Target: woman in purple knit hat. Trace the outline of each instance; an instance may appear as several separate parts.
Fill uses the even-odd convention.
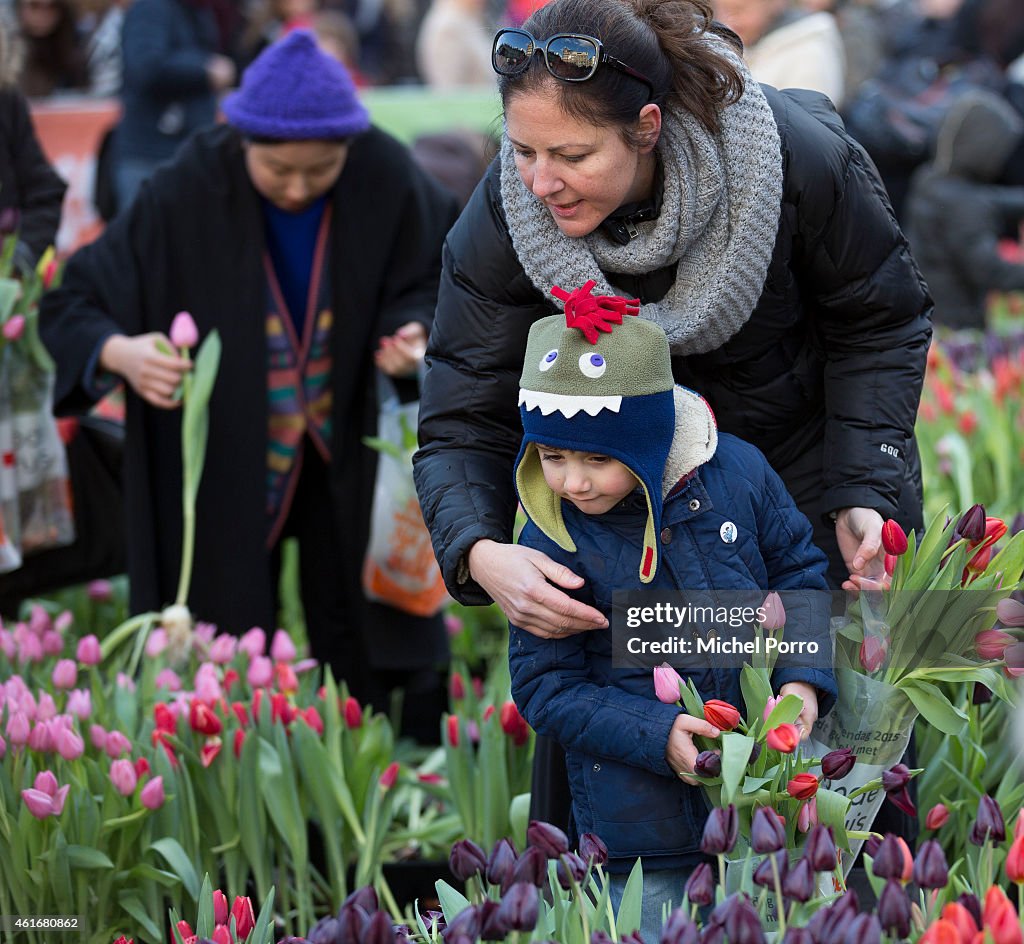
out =
[[[281,540],[294,535],[300,544],[301,592],[312,653],[346,680],[355,696],[384,708],[389,690],[401,685],[416,717],[429,718],[426,694],[441,699],[437,668],[446,660],[445,638],[440,619],[419,619],[367,601],[361,591],[360,570],[368,536],[377,455],[361,441],[376,432],[375,367],[389,375],[404,398],[416,397],[416,374],[435,306],[443,238],[455,216],[451,199],[413,163],[405,147],[373,126],[344,67],[318,49],[310,32],[297,31],[265,51],[245,73],[240,90],[223,101],[228,123],[199,132],[144,185],[132,207],[69,261],[61,288],[44,298],[40,330],[57,364],[55,410],[65,414],[85,411],[120,378],[128,384],[125,483],[132,611],[157,610],[174,598],[181,542],[180,416],[173,393],[190,362],[159,350],[175,312],[191,311],[202,337],[216,327],[223,341],[223,357],[211,400],[208,454],[198,497],[195,569],[188,603],[192,612],[229,632],[276,625]]]

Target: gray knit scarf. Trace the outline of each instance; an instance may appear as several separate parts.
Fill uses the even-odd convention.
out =
[[[570,238],[561,233],[548,210],[524,185],[516,169],[513,150],[506,136],[501,149],[501,196],[515,251],[532,283],[547,297],[554,284],[570,290],[593,278],[598,282],[593,294],[619,294],[601,273],[643,274],[675,263],[676,275],[673,287],[661,302],[642,305],[640,314],[664,328],[674,355],[700,354],[719,348],[748,321],[763,288],[778,230],[783,182],[780,140],[774,116],[762,91],[740,59],[722,41],[709,37],[740,68],[746,88],[740,100],[723,110],[720,135],[712,136],[688,113],[664,110],[658,147],[665,171],[662,209],[657,220],[639,224],[640,235],[624,246],[613,243],[598,230],[583,238]]]

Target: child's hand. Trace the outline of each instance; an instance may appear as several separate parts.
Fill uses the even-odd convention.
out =
[[[710,738],[717,738],[721,732],[706,720],[686,714],[680,714],[676,718],[669,735],[665,754],[668,764],[683,781],[694,786],[698,781],[689,775],[693,773],[695,761],[699,752],[693,741],[693,736],[698,735]]]
[[[803,701],[803,707],[795,723],[801,726],[801,740],[806,740],[810,735],[811,730],[818,717],[818,704],[817,691],[812,685],[802,682],[789,682],[780,687],[780,697],[790,694],[797,696]]]

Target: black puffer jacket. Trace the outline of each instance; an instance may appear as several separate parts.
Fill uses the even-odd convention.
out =
[[[700,392],[711,404],[721,429],[753,442],[764,452],[815,527],[815,540],[830,557],[830,579],[840,581],[845,573],[827,513],[848,506],[870,507],[909,526],[920,527],[920,471],[912,435],[931,331],[931,300],[868,157],[846,134],[824,95],[765,88],[780,130],[785,181],[780,227],[763,293],[748,323],[716,352],[673,360],[676,380]],[[423,510],[450,591],[463,603],[488,603],[486,593],[469,578],[463,557],[478,539],[510,541],[515,508],[512,469],[521,434],[516,394],[530,324],[556,309],[529,281],[514,252],[501,209],[498,165],[493,165],[448,237],[420,414],[420,449],[415,458],[416,481]],[[673,273],[661,270],[640,278],[608,277],[615,287],[649,302],[665,296]]]

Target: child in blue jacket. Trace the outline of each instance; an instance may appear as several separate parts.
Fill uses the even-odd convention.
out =
[[[772,678],[778,692],[801,696],[804,735],[836,699],[831,667],[825,556],[812,542],[812,528],[760,452],[750,444],[717,430],[712,412],[702,397],[673,383],[668,342],[660,327],[636,316],[635,304],[615,297],[592,298],[589,283],[570,294],[556,288],[552,292],[565,302],[565,314],[539,320],[530,331],[518,401],[525,434],[515,466],[517,493],[529,519],[518,542],[542,551],[585,579],[576,597],[602,610],[612,624],[612,594],[620,590],[679,590],[719,598],[744,593],[761,599],[769,591],[815,591],[806,614],[827,657],[823,666],[778,665]],[[596,833],[607,843],[615,903],[637,856],[643,857],[645,885],[642,928],[645,940],[656,940],[663,900],[681,901],[686,878],[703,857],[699,848],[708,807],[692,776],[697,751],[692,736],[718,737],[719,731],[706,721],[656,699],[650,667],[617,668],[612,665],[612,628],[544,638],[510,626],[510,661],[513,699],[532,728],[565,747],[576,831]],[[720,698],[742,708],[738,669],[712,665],[689,673],[704,700]]]

